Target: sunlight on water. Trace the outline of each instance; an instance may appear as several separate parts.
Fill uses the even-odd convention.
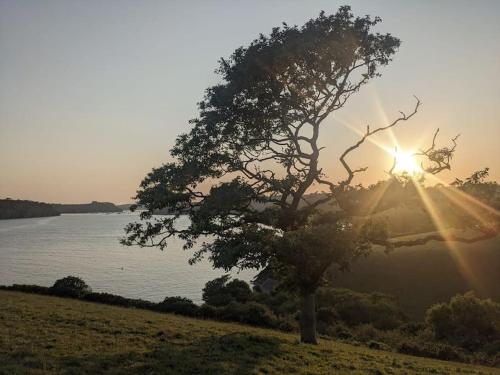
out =
[[[118,241],[126,224],[137,219],[138,215],[129,213],[121,214],[74,214],[55,217],[9,220],[0,220],[0,285],[19,284],[35,284],[49,286],[57,279],[69,275],[82,277],[95,291],[112,293],[133,298],[140,298],[153,301],[160,301],[166,296],[184,296],[192,299],[197,303],[201,302],[201,290],[206,282],[223,274],[221,270],[214,270],[207,260],[190,267],[188,260],[192,251],[182,251],[182,242],[176,239],[171,239],[168,247],[163,252],[157,249],[120,246]],[[234,276],[249,282],[256,272],[245,271]]]

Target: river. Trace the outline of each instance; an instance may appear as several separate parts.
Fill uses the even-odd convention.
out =
[[[129,213],[111,214],[69,214],[53,217],[7,220],[0,220],[0,285],[23,284],[33,284],[50,286],[59,278],[69,275],[81,277],[97,292],[107,292],[133,298],[140,298],[157,302],[168,296],[184,296],[200,304],[202,289],[206,282],[223,274],[222,270],[214,270],[207,260],[189,266],[188,261],[193,250],[183,251],[180,239],[170,239],[168,246],[164,251],[154,248],[125,247],[119,244],[119,239],[124,233],[123,229],[127,223],[138,219],[138,214]],[[233,276],[249,282],[254,275],[255,271],[244,271]]]

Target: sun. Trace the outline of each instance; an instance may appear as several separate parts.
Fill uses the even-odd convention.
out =
[[[412,175],[420,174],[422,172],[422,168],[419,165],[416,159],[414,151],[404,150],[398,150],[391,153],[395,159],[394,173],[400,173],[398,174],[405,173]]]

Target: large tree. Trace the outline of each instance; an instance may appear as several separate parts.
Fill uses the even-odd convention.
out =
[[[412,113],[403,113],[391,123],[375,129],[368,128],[360,140],[341,154],[340,161],[346,173],[345,179],[335,183],[323,173],[319,163],[321,148],[319,144],[320,129],[329,114],[342,108],[349,98],[371,79],[380,75],[379,67],[389,64],[401,41],[392,35],[373,32],[372,28],[380,22],[380,18],[354,17],[347,5],[333,15],[321,14],[301,27],[285,25],[274,28],[269,36],[261,35],[248,46],[236,49],[229,59],[220,59],[218,72],[222,82],[209,88],[199,106],[199,116],[191,122],[190,132],[179,136],[171,152],[174,161],[152,170],[142,182],[136,197],[137,203],[145,208],[140,222],[128,224],[123,244],[131,245],[166,247],[170,237],[177,236],[185,241],[185,248],[190,249],[200,238],[202,243],[193,254],[192,262],[207,256],[214,266],[228,271],[234,268],[272,269],[286,285],[300,293],[302,300],[300,327],[302,342],[316,343],[315,310],[315,292],[322,281],[326,271],[334,265],[345,268],[357,257],[368,252],[373,242],[393,247],[398,245],[388,240],[384,228],[373,221],[356,219],[356,193],[360,190],[352,185],[353,176],[365,168],[351,168],[346,159],[349,153],[360,147],[368,137],[409,119],[417,112],[420,104],[418,98]],[[432,163],[426,170],[435,173],[447,168],[455,147],[437,149],[434,143],[427,156]],[[326,191],[318,200],[306,198],[313,185],[324,187]],[[152,218],[154,210],[168,208],[173,215]],[[189,224],[183,226],[178,219],[185,214],[189,216]],[[320,209],[329,201],[336,206],[330,210]]]

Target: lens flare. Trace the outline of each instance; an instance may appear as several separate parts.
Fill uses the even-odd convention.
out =
[[[394,173],[406,173],[410,175],[414,175],[422,173],[422,168],[418,164],[413,151],[398,150],[391,152],[391,153],[395,159]]]

